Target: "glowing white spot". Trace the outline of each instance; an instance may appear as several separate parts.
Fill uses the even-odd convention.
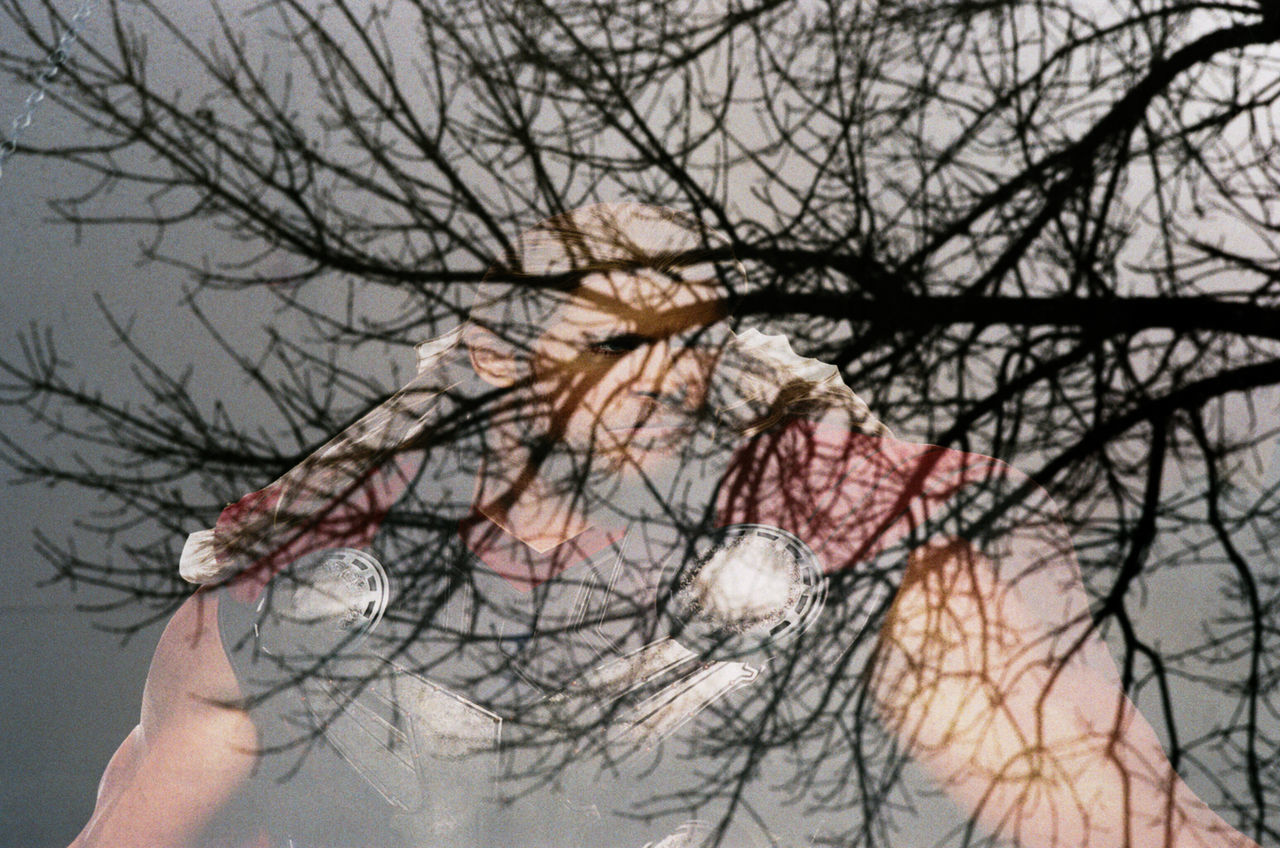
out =
[[[725,626],[751,624],[776,621],[782,617],[791,601],[796,585],[785,541],[759,536],[745,536],[726,547],[717,550],[710,559],[696,574],[689,588],[702,612],[715,623]]]

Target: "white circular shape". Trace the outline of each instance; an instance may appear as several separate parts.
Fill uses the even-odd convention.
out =
[[[825,604],[827,582],[816,556],[802,540],[781,528],[757,524],[737,524],[718,529],[696,544],[686,561],[668,569],[664,575],[661,602],[679,641],[717,656],[737,656],[783,642],[811,627]]]
[[[378,560],[366,552],[355,549],[339,548],[312,552],[295,562],[289,572],[294,582],[289,605],[299,623],[332,622],[338,629],[366,633],[380,622],[389,601],[389,578]]]
[[[795,582],[790,557],[778,540],[759,535],[743,535],[730,545],[717,549],[695,574],[688,587],[705,615],[717,624],[729,626],[781,619],[794,595]]]

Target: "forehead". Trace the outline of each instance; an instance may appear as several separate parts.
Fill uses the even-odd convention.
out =
[[[711,262],[669,269],[642,268],[592,273],[585,276],[578,287],[569,293],[554,317],[553,324],[592,326],[622,326],[655,330],[674,330],[696,324],[703,325],[717,321],[727,316],[727,293]]]

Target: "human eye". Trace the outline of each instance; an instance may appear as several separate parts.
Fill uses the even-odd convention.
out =
[[[633,333],[625,333],[610,336],[591,342],[587,345],[587,350],[593,353],[608,356],[622,356],[635,350],[649,341],[648,337]]]

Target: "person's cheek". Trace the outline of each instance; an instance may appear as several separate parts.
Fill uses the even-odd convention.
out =
[[[697,348],[690,348],[681,352],[676,364],[679,374],[679,384],[686,400],[687,408],[698,409],[705,403],[711,378],[717,359],[716,352]]]
[[[562,369],[554,382],[555,408],[566,425],[579,430],[591,430],[607,423],[611,397],[614,393],[610,387],[608,369],[588,366]]]

